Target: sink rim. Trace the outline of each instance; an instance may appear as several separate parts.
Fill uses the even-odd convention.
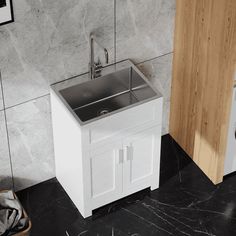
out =
[[[79,126],[84,126],[91,123],[105,118],[115,114],[129,109],[148,102],[154,100],[158,98],[162,98],[163,96],[150,82],[143,74],[130,60],[125,60],[127,61],[127,65],[126,66],[116,70],[110,72],[102,76],[95,79],[96,80],[101,79],[105,76],[109,76],[109,74],[112,74],[128,68],[132,68],[147,84],[153,91],[155,95],[149,98],[144,99],[135,103],[116,110],[115,110],[103,115],[94,117],[94,118],[84,121],[82,121],[69,104],[59,91],[81,84],[91,81],[90,79],[81,83],[79,81],[76,85],[72,83],[72,85],[68,84],[67,86],[62,86],[62,88],[60,88],[60,83],[63,83],[63,81],[53,84],[50,86],[52,91],[54,92],[63,104],[70,112],[76,120],[81,125]],[[72,77],[71,80],[72,80],[76,77]],[[84,73],[80,76],[85,75]]]

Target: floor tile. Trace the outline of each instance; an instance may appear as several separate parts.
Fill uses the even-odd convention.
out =
[[[152,192],[147,189],[115,202],[94,211],[92,217],[84,219],[77,210],[61,186],[55,178],[17,193],[24,206],[31,218],[33,225],[31,236],[65,236],[66,234],[70,236],[137,236],[152,236],[173,235],[177,236],[186,235],[236,235],[236,176],[231,176],[225,179],[223,183],[215,186],[211,182],[175,142],[168,134],[162,137],[160,188]]]

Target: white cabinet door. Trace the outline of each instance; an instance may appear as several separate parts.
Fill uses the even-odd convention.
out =
[[[121,197],[122,191],[122,174],[123,156],[122,143],[120,142],[107,145],[100,148],[94,149],[90,151],[89,160],[90,175],[91,187],[91,199],[92,209],[116,200]]]
[[[123,146],[124,150],[124,183],[124,189],[125,195],[130,194],[150,186],[152,190],[158,188],[159,184],[160,146],[161,138],[161,126],[155,126],[157,127],[150,128],[144,131],[138,133],[126,139]]]

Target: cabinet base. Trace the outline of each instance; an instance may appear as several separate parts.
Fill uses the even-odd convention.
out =
[[[150,187],[151,191],[158,189],[160,187],[157,185],[153,185]]]

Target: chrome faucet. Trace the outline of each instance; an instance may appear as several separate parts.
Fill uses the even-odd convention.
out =
[[[89,71],[89,75],[90,79],[94,79],[100,76],[101,76],[102,67],[101,60],[100,62],[99,58],[97,62],[95,62],[94,56],[94,42],[96,42],[96,43],[99,47],[103,49],[105,56],[106,63],[107,65],[109,61],[109,57],[107,49],[102,46],[95,40],[95,37],[92,32],[89,37],[90,50],[90,54]]]

